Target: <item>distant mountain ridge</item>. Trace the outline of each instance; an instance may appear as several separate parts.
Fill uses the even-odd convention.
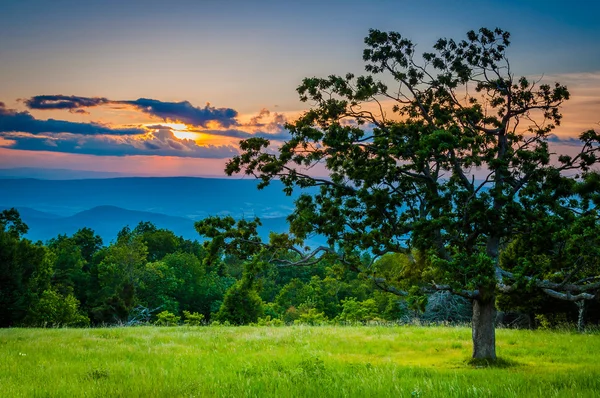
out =
[[[152,175],[141,173],[116,172],[106,171],[81,170],[75,169],[53,168],[29,167],[0,167],[0,178],[21,179],[34,178],[34,179],[57,180],[86,179],[101,179],[127,177],[138,177],[145,178],[152,177]],[[224,178],[224,174],[218,175],[209,175],[201,174],[193,175],[187,175],[188,177],[211,178]]]
[[[41,211],[67,216],[95,207],[107,205],[133,210],[153,212],[197,220],[207,216],[228,214],[237,217],[283,217],[288,215],[294,207],[293,201],[298,195],[287,196],[282,192],[283,186],[279,181],[275,181],[268,187],[262,190],[257,190],[257,180],[233,179],[219,179],[188,177],[126,177],[124,178],[68,180],[0,179],[0,204],[7,206],[29,207]]]
[[[67,217],[63,217],[49,213],[37,211],[33,209],[16,207],[20,214],[22,219],[29,227],[29,231],[26,236],[31,240],[36,241],[40,240],[44,242],[61,234],[71,235],[81,228],[88,227],[92,229],[103,238],[103,241],[107,244],[116,238],[117,234],[123,227],[128,226],[132,229],[141,222],[150,222],[161,228],[171,230],[178,236],[193,240],[201,239],[194,227],[194,221],[189,219],[157,213],[129,210],[113,206],[99,206]],[[263,226],[259,230],[262,238],[267,239],[271,231],[281,233],[287,231],[288,225],[284,217],[278,218],[264,219]],[[10,208],[6,206],[0,206],[0,210]]]
[[[22,167],[16,168],[0,168],[0,178],[22,179],[27,178],[57,180],[80,179],[92,179],[109,178],[123,177],[130,176],[127,173],[95,171],[66,169],[46,168]]]
[[[0,209],[15,207],[19,210],[23,219],[30,228],[28,239],[45,241],[60,234],[71,234],[83,227],[92,227],[107,243],[115,238],[118,231],[126,225],[133,229],[140,221],[149,221],[161,228],[170,229],[178,235],[190,239],[200,239],[194,228],[194,221],[213,215],[231,215],[237,219],[259,217],[264,224],[259,233],[266,240],[270,231],[285,232],[289,229],[286,218],[294,208],[294,200],[300,193],[287,197],[282,191],[283,185],[277,180],[263,190],[256,189],[256,180],[183,177],[127,177],[121,178],[70,180],[0,179]]]

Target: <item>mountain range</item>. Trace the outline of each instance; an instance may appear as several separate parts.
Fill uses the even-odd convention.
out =
[[[210,215],[230,215],[237,219],[260,217],[263,225],[260,231],[262,237],[267,238],[270,231],[285,232],[288,228],[286,218],[291,212],[299,192],[287,197],[282,191],[283,185],[277,180],[263,190],[256,189],[256,180],[182,177],[128,177],[122,178],[60,180],[25,179],[12,178],[0,180],[0,209],[15,207],[29,228],[28,239],[45,241],[60,234],[71,234],[83,227],[92,228],[107,243],[115,238],[119,230],[126,226],[133,228],[141,221],[149,221],[161,228],[171,229],[176,234],[189,239],[200,239],[194,228],[194,222]]]

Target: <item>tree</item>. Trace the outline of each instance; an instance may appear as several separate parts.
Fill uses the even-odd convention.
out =
[[[579,215],[566,224],[564,218],[550,214],[543,220],[531,226],[531,232],[526,235],[520,235],[514,238],[500,256],[500,264],[503,269],[521,271],[535,269],[547,279],[557,284],[563,285],[570,283],[579,284],[593,282],[599,280],[598,274],[600,269],[600,239],[596,214],[592,212]],[[535,284],[526,279],[522,281],[521,290],[529,294],[525,297],[516,297],[522,307],[540,307],[547,302],[554,313],[557,309],[556,299],[563,299],[567,298],[575,303],[578,311],[577,327],[581,331],[584,326],[586,301],[595,298],[590,295],[581,295],[573,297],[567,297],[550,289],[545,289],[545,297],[530,293]]]
[[[216,319],[221,322],[228,322],[235,325],[243,325],[254,322],[257,322],[259,317],[263,315],[263,303],[259,295],[253,288],[251,284],[242,279],[228,289],[224,296],[222,305],[217,314]]]
[[[64,296],[75,293],[75,297],[85,298],[85,294],[88,288],[88,283],[89,275],[85,273],[83,269],[86,263],[82,255],[81,249],[77,244],[73,238],[69,238],[64,235],[59,235],[58,237],[50,240],[47,245],[53,255],[53,268],[52,283],[58,293]]]
[[[260,179],[259,189],[279,178],[288,194],[296,188],[319,187],[317,195],[301,194],[289,219],[291,236],[263,245],[261,250],[292,250],[299,258],[281,264],[312,264],[321,256],[336,256],[348,267],[365,274],[382,289],[402,295],[407,293],[372,271],[371,263],[359,260],[361,251],[377,257],[389,253],[422,253],[426,258],[421,279],[429,278],[429,284],[420,288],[452,292],[473,301],[473,358],[495,359],[495,301],[497,293],[515,291],[525,281],[555,296],[571,300],[589,299],[600,286],[598,280],[586,279],[576,283],[549,280],[536,266],[525,268],[518,264],[510,271],[499,266],[499,253],[512,237],[540,232],[538,226],[551,216],[566,226],[583,216],[591,218],[597,232],[600,176],[591,169],[597,161],[599,135],[593,129],[580,134],[581,150],[574,156],[553,153],[549,143],[553,129],[561,123],[560,106],[570,97],[566,87],[558,83],[551,85],[514,76],[505,52],[510,43],[508,31],[483,29],[468,32],[465,40],[441,39],[419,58],[414,43],[397,33],[371,30],[365,40],[364,61],[369,75],[357,77],[353,75],[306,78],[298,89],[301,101],[311,101],[312,108],[287,127],[291,138],[277,149],[267,139],[255,137],[240,142],[241,154],[228,161],[226,174],[245,173]],[[329,246],[306,252],[293,246],[313,232],[327,236]],[[249,240],[226,230],[219,239],[228,246],[247,247]],[[321,179],[308,171],[319,163],[326,168],[329,177]]]
[[[102,238],[98,235],[90,228],[85,227],[78,230],[71,238],[78,247],[80,248],[81,254],[86,262],[84,269],[87,271],[91,265],[93,260],[94,255],[100,250],[103,244]]]
[[[107,248],[105,255],[94,271],[98,290],[95,298],[93,307],[91,311],[95,320],[101,322],[122,321],[126,320],[130,312],[134,307],[136,299],[136,292],[140,284],[140,279],[147,261],[147,249],[145,245],[140,239],[129,234],[123,233],[116,243]]]
[[[161,259],[167,254],[176,252],[179,241],[176,235],[172,231],[157,228],[152,222],[141,222],[133,229],[132,234],[139,237],[147,247],[148,251],[148,261],[156,261]]]
[[[49,327],[64,326],[68,327],[89,326],[89,318],[79,312],[79,301],[71,294],[64,296],[52,289],[43,291],[39,299],[31,307],[25,319],[26,323],[33,326]]]
[[[43,289],[49,285],[52,271],[52,266],[47,250],[39,244],[34,244],[21,236],[28,232],[27,224],[23,223],[17,210],[11,209],[0,212],[0,327],[6,327],[18,325],[22,322],[27,313],[28,309],[35,300],[39,289]]]

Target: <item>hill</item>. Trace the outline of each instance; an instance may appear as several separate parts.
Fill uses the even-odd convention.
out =
[[[25,223],[29,226],[28,239],[46,241],[60,234],[71,235],[79,229],[87,226],[92,229],[103,238],[104,243],[108,243],[116,238],[117,234],[123,227],[128,226],[133,229],[139,222],[146,221],[151,222],[160,228],[171,230],[178,236],[182,236],[187,239],[196,240],[200,238],[194,228],[194,221],[186,218],[150,212],[130,210],[113,206],[99,206],[75,214],[71,216],[65,217],[24,207],[16,207]],[[260,229],[261,238],[268,239],[269,231],[284,232],[289,228],[284,217],[263,219],[263,225]],[[9,206],[0,206],[1,210]]]
[[[199,178],[189,177],[175,177],[155,178],[131,177],[122,178],[71,180],[5,179],[0,179],[0,204],[10,207],[28,207],[36,210],[64,216],[69,216],[99,206],[114,206],[132,210],[153,212],[196,220],[212,215],[231,215],[235,217],[286,217],[293,207],[293,200],[299,195],[286,196],[282,191],[282,183],[276,182],[262,191],[257,189],[255,180]]]

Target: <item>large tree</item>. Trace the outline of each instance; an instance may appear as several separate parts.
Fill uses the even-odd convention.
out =
[[[302,101],[310,102],[312,108],[287,126],[291,138],[277,149],[265,138],[251,138],[241,142],[242,154],[232,159],[225,170],[229,175],[242,172],[261,179],[260,188],[279,178],[289,194],[294,188],[319,187],[317,195],[301,194],[289,219],[296,242],[315,232],[327,237],[329,245],[308,253],[291,247],[292,240],[279,239],[274,243],[297,251],[302,258],[281,263],[311,264],[320,255],[337,255],[344,264],[367,275],[382,289],[399,294],[406,293],[375,272],[371,264],[360,260],[360,254],[418,253],[426,264],[415,265],[430,281],[428,288],[449,291],[473,301],[473,358],[495,359],[495,299],[499,291],[510,292],[525,284],[538,287],[551,295],[575,301],[592,298],[600,283],[594,278],[581,278],[579,285],[572,282],[567,271],[563,279],[548,278],[548,269],[515,263],[510,270],[501,268],[498,254],[513,237],[543,232],[545,223],[571,225],[583,216],[596,229],[600,178],[592,169],[597,160],[599,134],[591,130],[580,135],[581,148],[573,155],[553,153],[549,140],[557,138],[550,133],[561,121],[560,106],[570,97],[566,87],[558,83],[550,85],[513,74],[504,50],[509,46],[509,33],[499,29],[468,32],[465,40],[439,39],[431,51],[418,56],[414,44],[396,32],[369,31],[363,56],[369,75],[357,77],[353,75],[306,78],[298,89]],[[326,169],[328,177],[320,178],[310,169],[319,164]],[[229,245],[242,235],[229,232]],[[237,239],[247,246],[247,239]]]

